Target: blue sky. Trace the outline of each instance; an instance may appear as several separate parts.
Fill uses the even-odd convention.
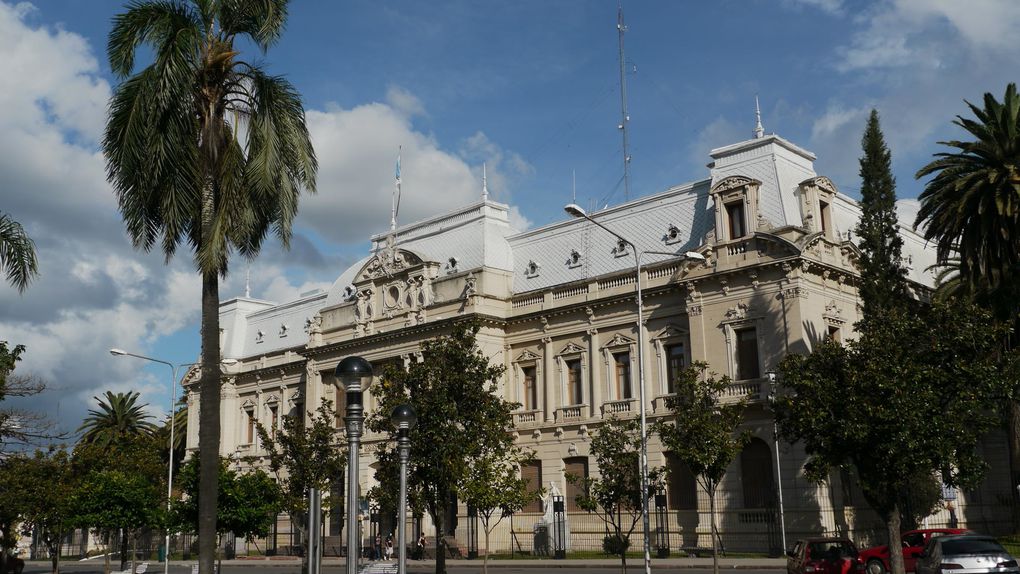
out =
[[[246,54],[288,77],[303,95],[321,167],[317,196],[304,199],[290,254],[271,242],[251,268],[252,296],[283,301],[309,289],[328,287],[350,262],[364,256],[368,235],[387,228],[396,149],[403,145],[403,222],[423,218],[478,198],[482,164],[486,163],[492,195],[511,204],[520,226],[538,226],[563,218],[561,206],[570,200],[574,172],[579,204],[622,202],[616,0],[412,1],[294,2],[284,38],[265,55]],[[857,196],[859,143],[866,115],[873,106],[881,112],[902,199],[916,198],[922,187],[912,174],[939,150],[936,141],[960,135],[949,121],[988,91],[999,95],[1019,75],[1013,42],[1020,30],[1020,3],[1009,0],[728,0],[696,2],[629,0],[625,5],[633,196],[705,177],[709,149],[749,138],[754,125],[754,96],[759,96],[765,128],[817,153],[816,171],[833,179],[843,192]],[[114,346],[181,364],[197,359],[199,281],[184,250],[167,266],[160,255],[134,252],[125,236],[97,149],[110,91],[115,84],[103,55],[111,18],[124,4],[106,0],[39,0],[30,4],[0,0],[0,155],[0,208],[22,222],[38,243],[43,275],[24,296],[0,286],[0,338],[29,346],[21,370],[47,379],[56,390],[27,404],[53,413],[64,427],[76,427],[92,396],[106,389],[139,389],[158,413],[168,404],[167,368],[107,355]],[[224,298],[243,293],[246,265],[238,260],[220,289]]]

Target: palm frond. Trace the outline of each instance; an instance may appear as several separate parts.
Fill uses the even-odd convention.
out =
[[[7,281],[15,287],[20,292],[24,292],[31,280],[39,274],[34,242],[27,234],[21,225],[7,214],[0,212],[0,266],[5,272]]]

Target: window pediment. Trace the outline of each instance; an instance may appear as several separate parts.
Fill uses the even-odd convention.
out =
[[[651,337],[652,340],[666,339],[680,337],[685,337],[689,335],[689,331],[679,326],[670,324],[665,327]]]
[[[558,355],[576,355],[581,353],[585,351],[585,349],[573,342],[569,342],[568,344],[561,349]]]
[[[242,409],[250,409],[255,407],[255,402],[250,399],[246,399],[242,404]]]
[[[386,249],[378,253],[369,260],[357,275],[356,283],[385,277],[391,277],[424,265],[425,261],[418,255],[408,250],[400,249]]]
[[[514,362],[528,362],[535,361],[541,358],[540,356],[536,354],[529,350],[524,350],[515,360]]]
[[[602,349],[607,349],[632,345],[637,342],[633,339],[625,336],[620,333],[616,333],[611,339],[602,346]]]

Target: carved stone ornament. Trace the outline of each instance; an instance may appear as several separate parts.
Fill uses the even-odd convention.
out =
[[[626,337],[619,333],[616,333],[611,340],[604,345],[604,347],[614,347],[625,346],[633,344],[635,342],[631,339]]]
[[[742,302],[733,307],[732,307],[726,311],[725,316],[727,320],[739,320],[746,319],[748,315],[749,309],[748,305]]]
[[[469,273],[465,279],[465,284],[463,296],[464,300],[469,300],[477,294],[477,279],[473,273]]]
[[[588,322],[590,323],[594,323],[595,319],[595,314],[594,310],[590,307],[585,307],[584,310],[587,317]]]
[[[569,342],[559,353],[561,355],[574,354],[578,354],[584,351],[584,349],[573,342]]]
[[[827,305],[826,303],[825,310],[823,316],[828,319],[840,321],[843,321],[842,313],[842,309],[838,306],[835,300],[831,300]]]
[[[750,178],[742,176],[731,176],[726,178],[725,178],[712,187],[711,193],[718,193],[740,188],[750,185],[761,185],[760,181]]]
[[[529,350],[525,350],[516,358],[516,362],[522,362],[533,361],[539,359],[539,355],[536,354]]]
[[[819,177],[810,178],[800,183],[799,186],[813,186],[833,194],[838,193],[835,184],[828,178],[824,176],[817,176]]]

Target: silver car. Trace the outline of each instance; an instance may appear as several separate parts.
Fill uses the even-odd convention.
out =
[[[918,558],[916,564],[916,574],[1020,574],[1017,561],[992,537],[973,534],[933,537]]]

